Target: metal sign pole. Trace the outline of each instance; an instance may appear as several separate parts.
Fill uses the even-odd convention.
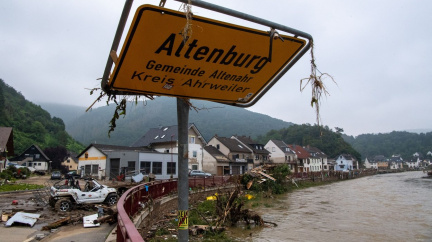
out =
[[[178,187],[177,185],[178,193],[178,220],[179,218],[178,227],[178,241],[182,242],[186,242],[189,240],[188,219],[188,206],[189,192],[188,169],[188,127],[189,105],[185,100],[181,98],[177,98],[177,108],[178,130]]]
[[[123,32],[133,3],[133,0],[126,0],[116,32],[112,45],[110,52],[111,51],[117,51]],[[107,84],[110,73],[113,63],[113,61],[109,54],[107,62],[102,79],[101,83],[101,87],[103,91],[109,93],[110,91]]]

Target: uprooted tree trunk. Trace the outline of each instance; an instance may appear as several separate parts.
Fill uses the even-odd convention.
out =
[[[226,194],[227,199],[221,196],[216,196],[216,212],[219,217],[216,223],[216,228],[223,225],[226,222],[230,222],[230,225],[234,225],[243,220],[248,226],[252,220],[255,225],[260,226],[264,225],[263,219],[257,214],[247,209],[242,209],[244,202],[239,198],[240,192],[240,186],[237,186],[235,190]]]

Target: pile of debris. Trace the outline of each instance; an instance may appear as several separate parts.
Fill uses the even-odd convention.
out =
[[[254,181],[257,181],[258,184],[260,184],[270,180],[274,182],[276,181],[276,179],[270,175],[266,173],[269,170],[275,167],[271,165],[263,165],[265,166],[260,166],[252,169],[247,172],[246,174],[254,178],[255,179],[250,180],[246,185],[246,189],[248,189],[249,190],[253,184]]]

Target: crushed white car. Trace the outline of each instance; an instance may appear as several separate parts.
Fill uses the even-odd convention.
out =
[[[110,188],[105,185],[101,185],[95,180],[91,179],[87,180],[83,189],[78,185],[78,180],[76,181],[73,179],[68,179],[57,182],[53,185],[50,190],[50,197],[49,204],[53,207],[59,212],[67,212],[73,209],[76,205],[89,204],[93,204],[104,203],[111,206],[117,203],[117,190],[114,188]]]

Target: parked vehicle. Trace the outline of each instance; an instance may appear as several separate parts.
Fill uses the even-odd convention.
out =
[[[53,207],[60,212],[67,212],[73,209],[75,206],[83,204],[91,204],[104,203],[111,206],[117,203],[117,190],[114,188],[110,188],[105,185],[101,185],[95,180],[91,179],[87,180],[83,189],[78,185],[79,180],[70,179],[66,179],[56,183],[51,187],[50,192],[50,197],[49,204]]]
[[[194,177],[208,177],[213,176],[209,173],[207,173],[203,171],[199,170],[192,170],[189,172],[189,176]]]
[[[44,176],[46,173],[45,171],[41,170],[38,170],[34,171],[34,173],[40,175]]]
[[[65,174],[65,178],[68,179],[72,177],[75,179],[76,179],[81,177],[79,173],[78,175],[76,171],[69,171],[69,172]]]
[[[51,175],[51,180],[55,180],[56,179],[60,180],[62,177],[61,173],[59,172],[61,171],[53,171]]]

